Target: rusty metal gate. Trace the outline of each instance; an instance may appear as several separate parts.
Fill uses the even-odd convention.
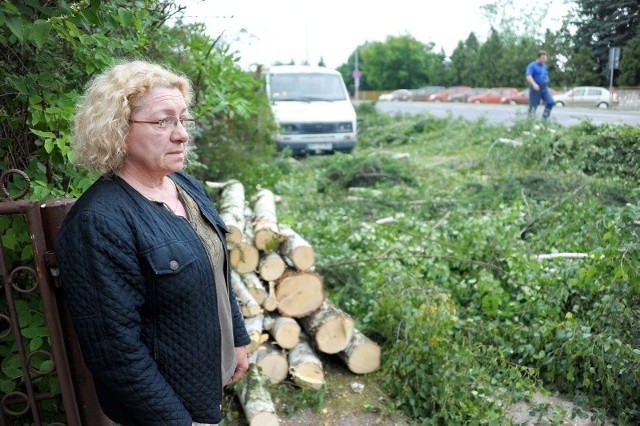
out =
[[[26,224],[32,254],[30,262],[8,262],[5,250],[5,231],[0,242],[0,267],[2,296],[0,296],[0,344],[3,374],[0,379],[0,425],[98,426],[111,424],[99,407],[91,377],[84,364],[68,313],[64,304],[57,276],[54,247],[55,237],[64,217],[73,203],[74,199],[60,198],[44,201],[23,200],[30,190],[30,181],[28,176],[20,170],[12,169],[1,172],[0,178],[0,218],[20,227],[21,221]],[[31,316],[30,312],[19,307],[38,305],[41,312],[34,312],[35,316],[44,314],[47,336],[40,340],[33,339],[24,324]],[[52,421],[43,407],[58,407],[58,418]],[[11,183],[20,189],[12,195],[6,183]]]

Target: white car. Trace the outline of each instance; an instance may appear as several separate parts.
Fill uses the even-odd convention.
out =
[[[378,101],[407,101],[412,100],[412,92],[407,89],[399,89],[392,92],[378,96]]]
[[[618,95],[602,87],[585,86],[581,86],[571,89],[565,93],[554,96],[555,106],[561,107],[566,106],[575,106],[590,107],[607,108],[610,106],[617,105],[619,102]]]

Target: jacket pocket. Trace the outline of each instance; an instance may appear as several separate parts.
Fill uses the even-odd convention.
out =
[[[155,273],[159,275],[165,275],[176,274],[180,272],[190,264],[195,261],[195,256],[187,244],[183,242],[173,242],[164,245],[155,247],[146,252],[145,256],[150,266]]]

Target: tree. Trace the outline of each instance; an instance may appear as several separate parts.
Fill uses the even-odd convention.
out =
[[[464,42],[460,41],[451,54],[451,66],[454,75],[453,79],[453,83],[457,85],[464,85],[476,87],[478,80],[478,55],[480,44],[475,34],[472,31]]]
[[[607,1],[595,0],[576,0],[578,17],[573,23],[577,28],[574,39],[577,49],[586,46],[592,49],[597,71],[604,76],[608,75],[608,67],[609,47],[625,47],[628,42],[636,36],[640,22],[640,9],[637,0],[611,0]]]
[[[640,85],[640,34],[638,34],[626,44],[625,48],[621,51],[620,69],[620,76],[617,81],[618,85],[631,86],[636,86]]]
[[[360,48],[361,69],[372,89],[379,90],[402,88],[416,88],[422,85],[431,83],[432,79],[428,72],[433,69],[433,63],[438,59],[432,51],[433,45],[421,43],[410,35],[402,36],[390,36],[383,42],[370,42]]]
[[[592,85],[599,86],[604,84],[603,76],[598,69],[598,65],[591,48],[587,46],[581,46],[570,57],[566,65],[565,73],[569,82],[574,86],[581,85]]]
[[[500,64],[504,62],[504,48],[500,34],[496,29],[492,28],[489,37],[486,42],[481,45],[478,54],[478,78],[477,82],[480,87],[490,87],[501,86],[506,79],[505,76],[507,73]]]

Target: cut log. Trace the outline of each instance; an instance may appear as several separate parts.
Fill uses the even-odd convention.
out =
[[[354,321],[352,317],[337,307],[330,300],[325,300],[318,310],[305,317],[300,319],[300,322],[306,332],[310,337],[316,348],[321,352],[329,354],[334,354],[344,350],[352,339],[354,328]]]
[[[285,239],[280,245],[280,252],[285,258],[289,260],[294,268],[300,271],[312,270],[315,262],[315,254],[310,244],[296,232],[288,226],[280,226],[281,238]]]
[[[271,312],[276,310],[278,303],[275,292],[275,282],[271,281],[268,284],[268,294],[264,301],[262,305],[265,310]]]
[[[274,251],[278,248],[279,242],[279,229],[277,221],[274,193],[267,189],[262,188],[257,191],[255,198],[254,211],[255,216],[254,223],[254,242],[256,247],[260,250],[267,252]]]
[[[262,372],[257,364],[251,363],[247,372],[241,381],[238,393],[238,398],[246,417],[247,421],[250,426],[275,426],[279,425],[279,420],[276,414],[275,407],[268,389],[270,380],[267,375]]]
[[[380,367],[381,351],[379,345],[372,341],[358,330],[355,328],[352,338],[345,350],[338,353],[338,357],[343,360],[351,372],[358,374],[367,374],[375,371]]]
[[[272,252],[261,255],[258,265],[258,273],[261,278],[266,281],[275,281],[282,276],[286,269],[286,265],[284,261],[280,255],[276,252]]]
[[[232,242],[240,242],[245,226],[245,216],[244,212],[246,203],[244,185],[240,182],[236,180],[230,180],[224,184],[220,192],[219,212],[221,217],[227,226],[230,232],[227,236],[227,241]]]
[[[261,307],[248,290],[239,274],[232,270],[231,273],[231,285],[239,305],[243,317],[254,317],[262,311]]]
[[[324,373],[321,362],[306,338],[301,338],[300,342],[288,353],[289,371],[295,383],[303,387],[319,390],[325,383]]]
[[[273,323],[269,328],[265,327],[275,342],[281,347],[285,349],[291,349],[299,343],[301,328],[299,323],[293,318],[276,315],[271,316]]]
[[[238,241],[229,241],[230,257],[230,261],[232,266],[238,273],[243,274],[255,271],[258,265],[260,257],[259,251],[255,246],[253,240],[253,225],[249,222],[247,222],[240,240]]]
[[[252,352],[256,350],[262,343],[268,340],[268,335],[263,332],[263,326],[264,314],[260,313],[258,315],[251,317],[245,319],[245,326],[249,335],[251,342],[247,346],[247,352]]]
[[[254,272],[249,272],[244,274],[240,274],[241,279],[249,292],[258,304],[262,305],[264,301],[267,296],[267,292],[262,281],[260,279]]]
[[[276,346],[271,342],[265,342],[255,351],[256,355],[255,362],[269,378],[272,384],[277,384],[283,381],[288,375],[289,368],[287,357],[283,349]]]
[[[276,283],[275,293],[277,301],[277,309],[281,315],[296,318],[302,317],[308,315],[318,309],[325,299],[322,276],[312,271],[298,272],[289,271],[284,274]]]

